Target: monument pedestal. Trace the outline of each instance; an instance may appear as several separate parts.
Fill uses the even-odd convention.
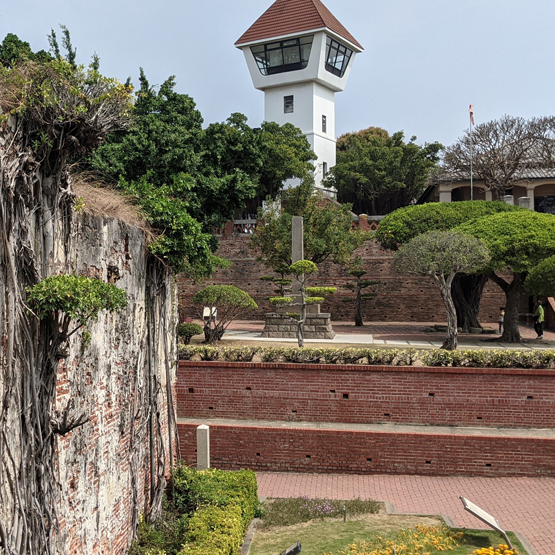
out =
[[[261,337],[274,338],[297,338],[297,323],[284,313],[275,312],[277,313],[269,313],[265,315],[265,326]],[[304,326],[304,339],[333,339],[335,335],[331,323],[331,314],[327,313],[312,312],[307,314]]]

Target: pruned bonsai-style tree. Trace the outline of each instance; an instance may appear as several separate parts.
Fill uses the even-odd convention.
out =
[[[393,269],[399,273],[423,276],[430,276],[439,289],[444,302],[447,315],[447,334],[442,346],[443,349],[452,350],[457,349],[457,316],[451,293],[451,285],[456,274],[460,272],[470,273],[481,269],[489,262],[490,258],[486,246],[480,241],[472,236],[457,232],[449,231],[433,231],[418,236],[411,240],[396,253],[393,260]]]
[[[258,308],[256,302],[244,291],[234,286],[228,285],[211,285],[197,292],[192,299],[193,303],[199,307],[199,317],[203,317],[202,313],[203,307],[209,307],[210,314],[204,326],[205,342],[208,343],[221,340],[222,336],[229,325],[241,312]],[[211,310],[215,308],[215,313]]]
[[[362,302],[376,297],[376,293],[363,293],[363,290],[369,287],[380,284],[382,282],[375,280],[363,280],[362,278],[367,272],[361,269],[362,261],[361,257],[357,257],[348,273],[356,279],[355,283],[342,284],[342,287],[355,293],[355,315],[354,320],[357,327],[363,326],[362,311]],[[352,302],[353,298],[344,299],[345,302]]]
[[[376,234],[377,241],[386,249],[396,250],[418,235],[431,231],[443,231],[453,229],[460,225],[473,219],[502,212],[515,212],[525,210],[519,207],[510,205],[500,201],[489,201],[476,200],[445,203],[430,203],[402,208],[388,215],[381,221]],[[452,296],[457,312],[458,327],[467,333],[472,328],[481,328],[478,318],[480,303],[484,287],[488,279],[486,274],[461,274],[455,277],[452,284]]]
[[[301,313],[288,313],[288,316],[297,322],[297,331],[298,347],[304,347],[304,324],[306,320],[308,304],[319,304],[323,302],[325,296],[336,293],[336,287],[307,287],[306,283],[310,276],[318,271],[316,264],[308,260],[300,260],[289,266],[288,272],[300,284],[298,300],[293,297],[287,296],[283,296],[273,297],[269,299],[270,303],[279,306],[284,306],[299,307]]]

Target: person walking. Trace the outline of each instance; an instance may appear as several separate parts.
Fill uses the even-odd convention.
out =
[[[505,307],[500,307],[499,311],[498,322],[499,327],[498,332],[500,334],[504,333],[503,332],[504,325]]]
[[[537,334],[537,339],[543,339],[543,324],[545,317],[544,309],[541,301],[538,300],[536,303],[536,309],[534,315],[534,328]]]

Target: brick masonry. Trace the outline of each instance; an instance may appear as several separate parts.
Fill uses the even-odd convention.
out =
[[[188,419],[178,424],[182,459],[195,462],[195,427],[210,419],[212,465],[219,468],[249,467],[258,470],[315,472],[495,476],[555,476],[555,440],[527,433],[526,429],[555,427],[555,370],[545,370],[414,367],[309,365],[180,361],[176,389],[178,417]],[[435,432],[426,426],[426,433],[364,430],[355,426],[371,423],[419,424],[472,427],[472,431]],[[343,423],[342,429],[319,429],[306,422]],[[520,428],[510,436],[495,433],[494,427]],[[256,424],[257,420],[278,421],[273,427]],[[216,419],[238,419],[233,425]]]
[[[450,475],[492,476],[538,476],[547,477],[555,475],[555,440],[521,437],[472,436],[444,434],[390,433],[354,431],[308,430],[293,427],[282,428],[210,425],[211,466],[224,469],[238,469],[247,467],[257,471],[301,472],[324,473]],[[178,423],[182,459],[191,463],[195,462],[196,427],[203,422],[200,418],[198,423]]]
[[[465,426],[494,426],[518,428],[555,428],[555,370],[412,367],[257,363],[195,362],[180,361],[176,389],[178,417],[194,417],[275,420],[290,422],[396,423]]]
[[[367,272],[365,279],[380,280],[380,284],[364,291],[377,293],[377,298],[363,302],[363,316],[367,321],[406,322],[421,322],[446,321],[445,309],[437,288],[430,279],[395,275],[391,270],[392,252],[383,249],[373,241],[368,241],[354,253],[364,260],[363,267]],[[263,320],[266,313],[275,311],[264,298],[275,295],[272,284],[258,280],[262,276],[271,275],[272,271],[256,260],[257,252],[249,248],[250,236],[244,234],[220,237],[219,255],[233,261],[230,269],[218,270],[213,278],[204,282],[203,286],[214,284],[231,284],[247,291],[258,303],[259,309],[242,313],[239,318]],[[341,285],[355,282],[344,268],[327,261],[319,265],[319,271],[309,285],[318,286],[336,286],[339,290],[322,304],[321,311],[331,313],[332,321],[354,321],[354,302],[344,302],[355,296]],[[504,294],[494,282],[488,282],[484,290],[480,311],[480,319],[483,324],[496,325],[499,307],[505,305]],[[181,278],[179,284],[180,309],[183,316],[196,317],[197,312],[190,299],[201,287]]]

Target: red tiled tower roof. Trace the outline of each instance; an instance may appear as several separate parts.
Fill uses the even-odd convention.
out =
[[[318,29],[327,28],[334,32],[362,50],[362,46],[356,40],[324,5],[320,0],[276,0],[268,9],[238,40],[235,45],[239,45],[271,38],[310,31]]]

